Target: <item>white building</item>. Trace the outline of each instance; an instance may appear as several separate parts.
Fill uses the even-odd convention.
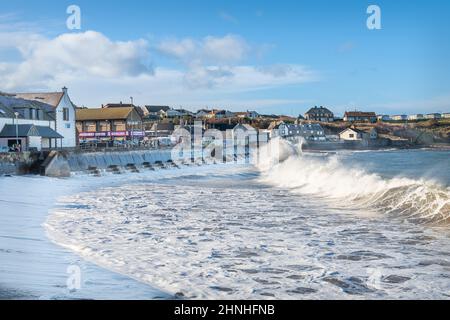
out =
[[[388,121],[392,120],[390,116],[388,115],[377,115],[377,120],[380,121]]]
[[[430,113],[432,114],[427,114],[425,115],[425,119],[434,120],[436,120],[441,119],[442,115],[438,113]]]
[[[37,150],[44,148],[50,148],[59,146],[62,138],[62,136],[55,131],[56,127],[55,114],[53,107],[42,102],[20,99],[7,95],[0,95],[0,149],[3,151],[11,150],[15,146],[20,146],[20,151],[27,151],[32,149]]]
[[[442,118],[447,119],[449,119],[450,117],[450,113],[443,113],[442,116]]]
[[[369,131],[368,132],[354,128],[348,128],[339,133],[339,135],[340,139],[346,141],[351,141],[370,140],[368,139],[373,140],[378,138],[378,134],[375,128],[373,128]]]
[[[55,111],[56,132],[62,136],[63,136],[60,147],[75,147],[76,143],[75,106],[72,102],[68,94],[68,89],[64,87],[61,92],[37,93],[16,93],[11,95],[11,96],[22,99],[41,102],[51,106]]]
[[[187,110],[183,109],[171,109],[166,112],[168,118],[176,118],[188,116],[193,116],[193,113]]]
[[[279,136],[286,138],[293,137],[302,137],[307,140],[312,141],[326,141],[326,136],[324,130],[320,124],[287,124],[283,123],[279,125],[278,132]]]
[[[408,120],[414,121],[415,120],[422,120],[424,119],[424,115],[422,114],[412,114],[414,115],[409,115],[408,118]]]
[[[393,115],[391,118],[392,120],[397,121],[403,121],[408,120],[408,116],[406,115]]]

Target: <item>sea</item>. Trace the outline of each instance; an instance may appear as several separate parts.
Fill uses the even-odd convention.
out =
[[[421,149],[412,150],[345,151],[306,153],[295,145],[281,161],[264,164],[229,163],[138,173],[102,184],[60,197],[44,224],[49,238],[59,245],[71,250],[88,261],[184,299],[448,299],[450,295],[450,150]]]

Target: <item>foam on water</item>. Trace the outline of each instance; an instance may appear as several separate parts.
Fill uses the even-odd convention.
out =
[[[448,190],[432,182],[402,178],[386,179],[357,168],[343,168],[339,158],[310,159],[288,156],[284,162],[258,170],[250,167],[212,166],[207,169],[200,167],[152,173],[134,181],[127,180],[124,174],[117,183],[109,182],[109,186],[63,198],[50,216],[46,224],[49,236],[56,242],[75,251],[83,257],[100,265],[173,293],[181,293],[188,298],[262,299],[269,298],[299,299],[338,298],[447,298],[450,291],[450,244],[446,233],[417,223],[395,221],[385,214],[389,210],[404,214],[398,205],[394,211],[394,200],[404,202],[410,217],[413,210],[411,204],[422,196],[421,192],[438,192],[434,199],[428,194],[429,202],[448,201]],[[422,217],[436,209],[441,215],[445,206],[427,206],[417,205]],[[375,206],[376,215],[369,213]]]
[[[422,179],[415,179],[400,177],[385,179],[377,174],[371,174],[363,169],[350,167],[343,162],[338,155],[320,159],[303,156],[293,152],[287,159],[273,166],[260,167],[262,175],[261,182],[288,189],[292,192],[324,198],[335,206],[372,209],[376,209],[380,212],[410,219],[418,222],[442,224],[448,224],[450,220],[450,187],[445,187],[434,181]]]

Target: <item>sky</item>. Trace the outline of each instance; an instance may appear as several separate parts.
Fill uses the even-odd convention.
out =
[[[315,105],[327,107],[340,116],[347,110],[375,111],[379,114],[406,114],[450,111],[450,2],[441,0],[371,0],[307,0],[258,0],[172,0],[84,1],[25,0],[1,1],[0,8],[0,91],[9,92],[28,91],[57,91],[66,86],[74,103],[80,106],[98,107],[102,104],[133,100],[137,105],[166,105],[194,110],[201,108],[225,108],[233,111],[246,110],[289,115],[302,114]],[[81,10],[79,31],[67,28],[67,7],[75,4]],[[381,29],[370,30],[367,26],[369,5],[377,5],[381,11]]]

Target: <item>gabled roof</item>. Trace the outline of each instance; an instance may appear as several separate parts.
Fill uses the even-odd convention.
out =
[[[58,106],[61,101],[62,97],[64,96],[64,92],[52,92],[48,93],[14,93],[10,95],[13,97],[28,100],[36,101],[44,103],[50,105],[55,108]]]
[[[22,98],[13,97],[12,95],[0,95],[0,106],[5,112],[9,109],[12,113],[12,117],[14,117],[14,109],[18,109],[29,108],[44,110],[46,112],[55,112],[54,108],[50,105],[39,101],[30,100],[26,100]],[[1,118],[1,113],[0,116]]]
[[[219,115],[224,114],[224,115],[227,114],[233,114],[233,112],[226,110],[218,110],[214,113],[217,115],[218,113]]]
[[[181,109],[176,109],[174,110],[181,113],[192,114],[192,112],[188,110],[180,108]]]
[[[19,137],[29,137],[34,136],[46,138],[64,138],[61,135],[49,127],[41,126],[37,126],[30,124],[23,124],[18,126],[10,124],[6,124],[0,133],[0,137],[5,137],[3,138],[9,137],[9,138],[18,136]]]
[[[129,107],[136,107],[132,104],[115,103],[109,103],[105,105],[102,105],[102,108],[112,108]]]
[[[86,109],[76,109],[76,121],[86,121],[93,120],[91,121],[106,120],[126,120],[129,116],[131,112],[136,109],[133,107],[116,107],[112,108],[108,108]]]
[[[151,113],[154,113],[162,111],[166,112],[171,109],[170,108],[169,106],[158,106],[148,105],[144,107]]]
[[[201,110],[197,110],[196,114],[203,112],[204,113],[211,114],[215,112],[213,110],[203,109],[199,109]]]
[[[14,111],[10,108],[9,107],[4,105],[0,103],[0,118],[14,118],[15,116]]]
[[[282,121],[272,121],[269,126],[268,129],[271,130],[275,129],[279,129],[279,127],[282,123],[283,124],[285,123]]]
[[[236,130],[240,128],[244,129],[246,131],[254,131],[255,129],[255,128],[248,124],[237,124],[234,128],[234,130]]]
[[[309,114],[313,115],[318,114],[322,114],[326,113],[333,114],[330,110],[321,106],[322,107],[318,107],[316,106],[312,108],[307,112],[304,114]]]
[[[349,112],[345,112],[345,117],[376,117],[376,113],[374,112],[370,112],[352,111],[347,111]]]

